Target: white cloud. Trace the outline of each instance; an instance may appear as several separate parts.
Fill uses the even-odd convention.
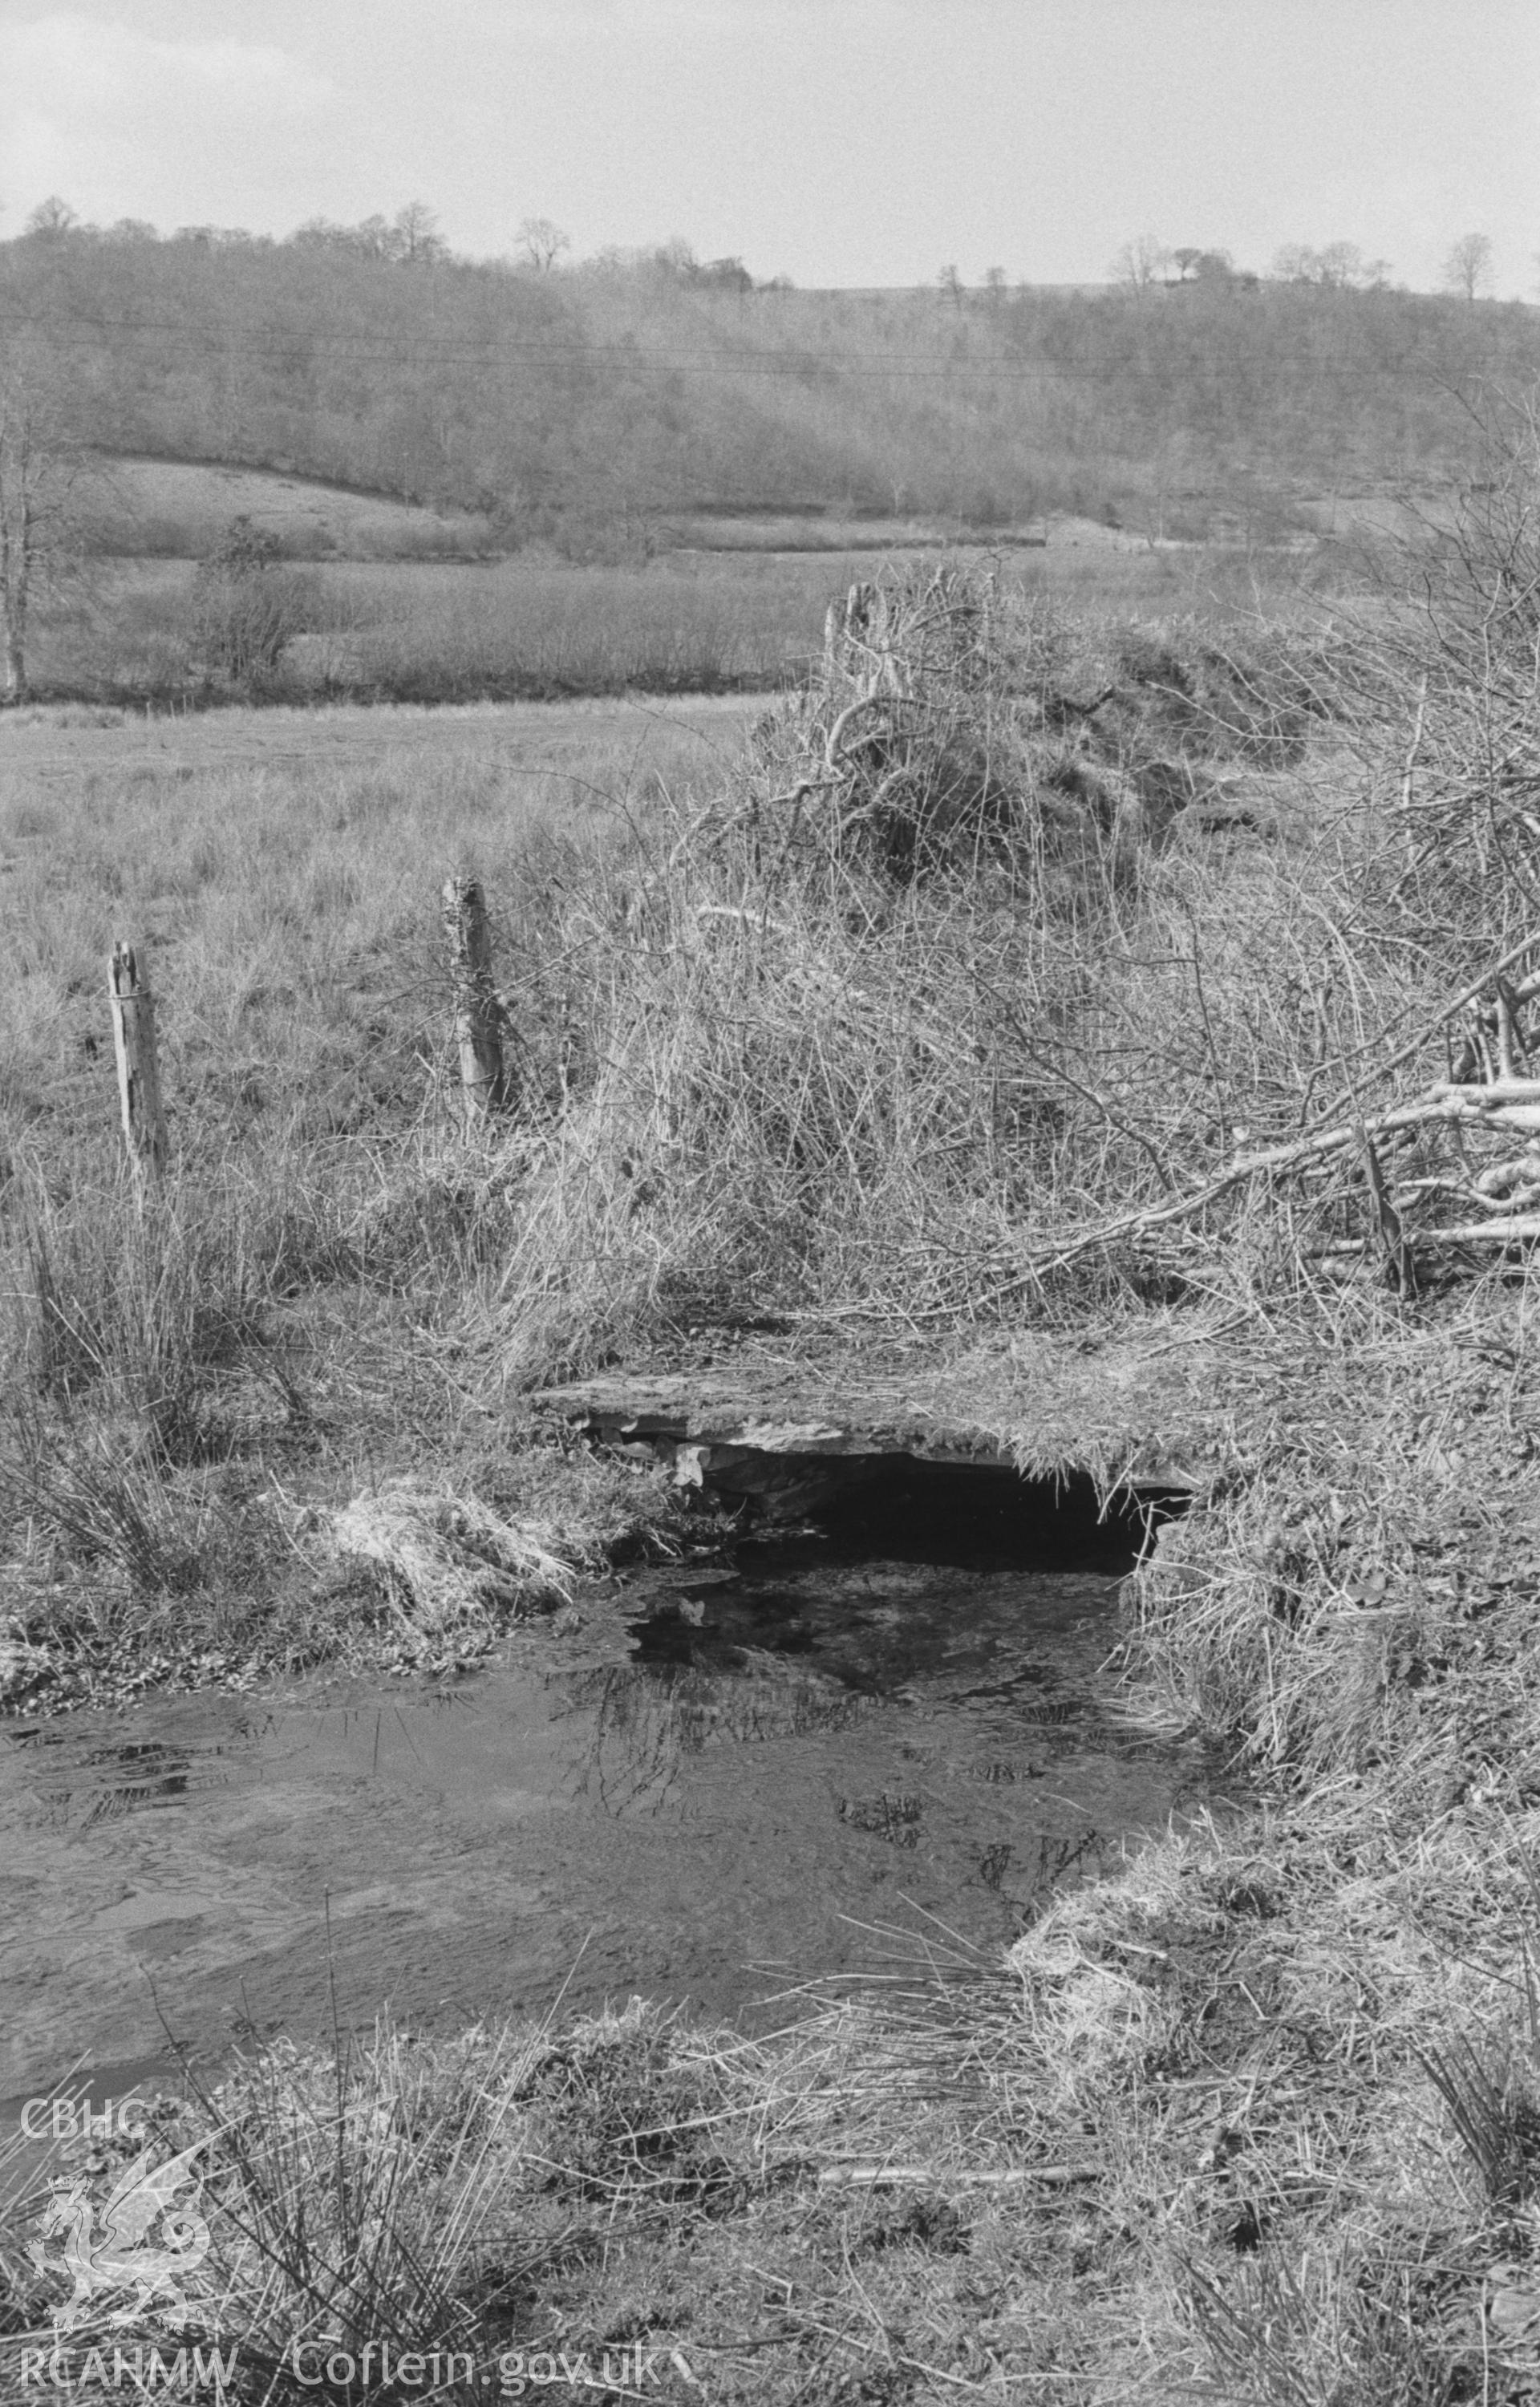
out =
[[[64,113],[135,105],[140,98],[231,101],[257,110],[305,111],[324,93],[324,84],[278,46],[234,39],[165,39],[115,20],[63,10],[38,16],[14,29],[7,38],[7,84],[27,87],[35,102]]]
[[[265,184],[270,150],[288,151],[332,100],[332,86],[292,52],[267,40],[159,37],[115,18],[67,10],[42,13],[7,29],[0,99],[0,140],[8,232],[42,193],[58,190],[86,217],[208,215],[221,185],[232,204]]]

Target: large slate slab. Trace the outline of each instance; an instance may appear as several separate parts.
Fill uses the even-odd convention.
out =
[[[622,1367],[543,1391],[535,1401],[541,1409],[606,1440],[675,1449],[684,1477],[745,1487],[783,1484],[768,1467],[774,1458],[878,1458],[901,1453],[935,1463],[1006,1466],[1037,1477],[1085,1471],[1105,1484],[1192,1491],[1205,1486],[1217,1450],[1215,1365],[1201,1331],[1164,1344],[1089,1348],[1032,1337],[940,1357],[869,1360],[846,1351],[792,1360],[744,1346],[731,1360],[689,1367]],[[763,1481],[750,1476],[750,1458],[767,1459]]]

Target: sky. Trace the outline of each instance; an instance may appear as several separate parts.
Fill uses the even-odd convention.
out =
[[[36,201],[57,192],[85,220],[219,224],[282,235],[317,213],[344,222],[424,200],[454,249],[480,257],[512,253],[524,217],[549,216],[572,236],[573,257],[684,236],[702,258],[739,255],[753,273],[816,287],[928,283],[948,263],[971,284],[997,266],[1014,282],[1095,282],[1132,237],[1229,249],[1239,265],[1265,270],[1281,246],[1351,241],[1413,288],[1436,286],[1452,242],[1474,231],[1490,237],[1499,297],[1540,295],[1540,7],[1535,0],[79,0],[73,7],[0,0],[0,236],[19,232]]]

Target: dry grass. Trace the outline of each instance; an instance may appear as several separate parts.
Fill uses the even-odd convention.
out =
[[[448,1089],[449,1002],[437,920],[437,886],[450,865],[475,866],[496,894],[518,887],[536,838],[546,878],[574,880],[650,780],[688,789],[711,767],[717,738],[634,716],[623,735],[586,719],[536,737],[483,717],[445,743],[349,746],[345,731],[221,720],[217,747],[49,722],[17,728],[0,817],[0,918],[18,977],[4,1027],[6,1179],[0,1201],[0,1305],[5,1327],[0,1441],[10,1683],[26,1693],[107,1695],[155,1681],[241,1677],[339,1653],[391,1659],[475,1650],[535,1588],[479,1581],[476,1614],[402,1620],[402,1582],[323,1543],[332,1514],[411,1469],[478,1512],[520,1521],[519,1454],[481,1389],[492,1296],[514,1220],[512,1169],[463,1142]],[[114,935],[148,933],[174,1141],[172,1177],[141,1216],[121,1175],[102,961]],[[579,1554],[595,1530],[620,1542],[658,1503],[645,1480],[566,1465],[557,1511]]]
[[[571,1368],[670,1317],[762,1305],[944,1332],[1000,1318],[1062,1317],[1089,1302],[1206,1293],[1234,1310],[1262,1269],[1296,1260],[1296,1230],[1275,1215],[1112,1248],[1062,1276],[1050,1266],[1114,1198],[1134,1212],[1217,1172],[1245,1144],[1294,1134],[1357,1061],[1433,1000],[1433,964],[1398,934],[1341,945],[1376,838],[1371,799],[1337,747],[1305,738],[1326,703],[1322,662],[1281,635],[1253,659],[1177,626],[1160,641],[1105,621],[1072,621],[1004,588],[959,587],[934,609],[942,651],[990,635],[977,656],[912,661],[913,692],[867,702],[842,683],[766,722],[744,776],[706,813],[660,812],[530,944],[580,968],[580,1020],[563,1039],[584,1074],[575,1100],[535,1151],[526,1219],[503,1278],[513,1362]],[[913,586],[919,625],[934,588]]]
[[[560,565],[516,559],[482,570],[333,572],[325,591],[336,630],[299,648],[293,672],[308,680],[397,700],[644,691],[661,693],[775,689],[803,670],[820,637],[830,571],[820,563],[753,563],[746,570],[665,559],[647,564]]]

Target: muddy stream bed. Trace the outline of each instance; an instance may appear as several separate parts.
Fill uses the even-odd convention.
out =
[[[637,1993],[763,2026],[793,2011],[786,1993],[823,1975],[877,1978],[1010,1943],[1049,1881],[1112,1859],[1124,1836],[1160,1827],[1201,1797],[1201,1760],[1120,1724],[1105,1665],[1140,1530],[998,1497],[998,1483],[952,1510],[881,1489],[825,1525],[588,1588],[570,1613],[520,1626],[494,1662],[455,1683],[317,1679],[257,1696],[213,1694],[0,1726],[0,1994],[4,2002],[4,2121],[79,2066],[93,2096],[171,2074],[177,2041],[207,2071],[235,2048],[287,2031],[301,2043],[390,2014],[419,2028],[586,2007]]]

